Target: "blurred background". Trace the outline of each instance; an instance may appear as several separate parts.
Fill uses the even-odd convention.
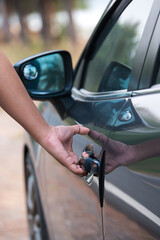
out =
[[[24,58],[44,51],[58,49],[63,49],[67,50],[71,53],[74,67],[85,45],[97,23],[103,12],[106,6],[106,0],[19,0],[0,0],[0,48],[7,56],[11,62],[13,64]],[[25,204],[25,196],[23,180],[22,154],[23,138],[23,129],[0,108],[0,239],[7,240],[23,240],[28,239],[28,233]]]
[[[13,63],[27,56],[35,54],[35,53],[53,49],[62,48],[70,51],[73,57],[73,62],[74,64],[79,55],[90,35],[98,20],[103,12],[106,5],[106,0],[100,0],[98,1],[94,0],[24,0],[0,0],[0,47],[8,56]]]

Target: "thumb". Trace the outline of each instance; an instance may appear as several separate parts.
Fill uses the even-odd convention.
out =
[[[95,140],[98,140],[102,145],[106,145],[106,144],[109,139],[110,138],[107,138],[104,134],[94,131],[91,130],[89,134],[89,136]]]
[[[71,128],[73,132],[74,136],[76,134],[85,135],[89,134],[90,130],[89,128],[84,127],[81,125],[75,125],[71,126]]]
[[[80,165],[73,164],[69,166],[68,165],[68,169],[73,173],[81,177],[85,176],[86,174],[85,170],[80,167]]]

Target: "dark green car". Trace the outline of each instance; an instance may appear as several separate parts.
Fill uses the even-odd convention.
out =
[[[78,135],[74,136],[73,149],[77,156],[82,160],[82,152],[86,152],[90,156],[82,162],[88,174],[84,179],[74,175],[56,161],[27,134],[24,148],[24,164],[29,227],[31,239],[70,240],[100,240],[104,239],[113,240],[145,240],[160,239],[160,107],[160,47],[160,0],[114,0],[108,1],[108,5],[80,58],[75,69],[73,71],[70,54],[65,51],[53,51],[40,54],[21,61],[14,66],[32,99],[43,100],[39,110],[48,123],[55,126],[81,124],[93,130],[91,136],[82,136]],[[110,170],[112,163],[114,169],[111,173]]]

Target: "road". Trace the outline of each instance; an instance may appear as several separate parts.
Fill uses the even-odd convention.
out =
[[[22,154],[23,138],[23,129],[0,108],[0,240],[14,240],[12,239],[21,240],[28,240],[28,232],[26,215],[25,202],[25,198],[23,178]]]

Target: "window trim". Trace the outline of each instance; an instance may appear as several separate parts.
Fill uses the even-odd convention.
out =
[[[118,18],[124,10],[128,5],[129,3],[133,1],[134,0],[124,0],[126,1],[121,0],[117,0],[109,10],[110,11],[104,12],[104,13],[101,18],[89,40],[79,60],[74,72],[74,81],[76,81],[77,77],[78,75],[79,77],[79,70],[81,67],[82,62],[84,66],[80,74],[80,82],[78,83],[78,87],[83,89],[85,77],[86,71],[88,65],[88,61],[89,59],[95,44],[101,33],[107,28],[110,30],[110,26],[111,28],[114,24],[114,23]]]
[[[142,89],[138,90],[132,92],[132,97],[143,96],[143,95],[154,94],[159,94],[160,92],[160,84],[157,84],[157,87],[155,84],[153,88]]]
[[[79,79],[77,86],[79,88],[83,88],[85,80],[85,76],[88,65],[88,60],[93,47],[99,34],[104,28],[109,27],[107,28],[112,27],[114,23],[122,13],[132,0],[128,0],[124,1],[118,0],[111,8],[102,18],[87,45],[76,67],[74,76]],[[157,6],[157,1],[160,1],[158,0],[154,0],[153,5],[150,12],[141,38],[139,44],[134,61],[133,67],[132,70],[130,82],[128,88],[128,92],[138,89],[141,77],[144,64],[146,56],[146,49],[148,49],[151,39],[153,32],[151,32],[147,30],[147,29],[149,25],[152,30],[155,24],[155,15],[158,11]],[[83,67],[80,66],[83,62]],[[79,74],[79,70],[81,68],[81,69],[80,73]]]
[[[80,84],[80,88],[84,88],[86,73],[88,72],[86,71],[88,67],[89,61],[93,53],[93,48],[95,48],[95,43],[96,45],[99,40],[100,42],[100,36],[102,36],[104,32],[106,33],[107,30],[107,35],[109,34],[111,29],[114,25],[117,20],[123,12],[127,7],[133,0],[128,0],[124,1],[119,1],[115,2],[115,3],[110,10],[102,19],[97,30],[93,36],[93,39],[90,44],[85,55],[85,64],[82,72],[82,76]],[[99,39],[98,41],[96,40]]]
[[[84,89],[78,89],[74,87],[72,88],[72,92],[71,94],[74,99],[81,101],[98,101],[114,99],[124,98],[128,98],[132,96],[132,92],[131,92],[124,90],[113,91],[103,92],[98,92],[100,93],[94,92],[90,92]]]
[[[139,84],[138,89],[145,89],[149,88],[153,85],[154,85],[155,80],[157,77],[158,72],[160,65],[158,62],[160,58],[159,53],[160,55],[160,31],[159,33],[160,25],[160,16],[159,12],[160,8],[159,5],[155,7],[157,7],[158,13],[155,24],[154,29],[150,43],[145,61],[143,70]],[[152,71],[149,70],[152,69]]]

